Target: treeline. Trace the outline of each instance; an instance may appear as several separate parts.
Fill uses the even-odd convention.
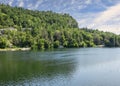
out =
[[[61,14],[55,13],[51,11],[36,11],[38,10],[34,11],[30,10],[19,7],[11,7],[8,5],[1,4],[0,7],[0,28],[14,27],[18,29],[23,28],[39,28],[41,27],[47,29],[55,29],[70,28],[74,28],[78,27],[78,25],[75,19],[74,19],[68,14]]]
[[[1,4],[0,7],[0,48],[4,48],[23,47],[30,47],[33,49],[48,49],[62,47],[71,48],[76,47],[94,47],[98,45],[103,45],[107,47],[119,47],[120,45],[120,36],[112,33],[104,32],[96,30],[92,30],[84,28],[85,29],[79,29],[76,20],[71,17],[70,15],[66,14],[60,14],[49,11],[34,11],[17,7],[10,7],[9,5],[5,5]]]

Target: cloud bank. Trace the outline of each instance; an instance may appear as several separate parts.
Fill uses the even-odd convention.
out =
[[[113,32],[117,34],[120,34],[120,16],[119,18],[120,14],[120,4],[116,4],[118,5],[112,6],[110,7],[105,10],[105,11],[93,14],[94,13],[90,13],[84,16],[86,16],[87,17],[81,18],[83,19],[78,21],[80,26],[81,27],[85,26],[90,28],[99,29],[99,30]],[[82,25],[84,26],[81,26]]]

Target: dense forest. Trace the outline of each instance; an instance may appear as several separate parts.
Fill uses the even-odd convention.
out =
[[[19,7],[11,7],[8,5],[1,4],[0,7],[0,48],[6,48],[25,47],[29,47],[33,49],[47,49],[63,47],[65,48],[84,47],[95,47],[99,45],[103,45],[106,47],[120,47],[120,35],[117,35],[112,33],[99,31],[97,30],[93,30],[85,28],[80,28],[79,29],[78,24],[74,18],[68,14],[57,13],[50,11],[38,11],[34,10],[34,11],[26,9]]]

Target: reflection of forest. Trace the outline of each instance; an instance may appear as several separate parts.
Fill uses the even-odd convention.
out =
[[[74,69],[75,63],[74,59],[64,59],[66,58],[62,59],[46,60],[41,60],[25,59],[19,59],[21,55],[21,53],[20,55],[18,51],[16,55],[15,51],[13,54],[13,52],[9,53],[8,54],[4,52],[3,55],[1,52],[0,55],[0,82],[16,81],[21,79],[21,80],[25,79],[29,79],[35,77],[53,77],[58,75],[56,74],[61,74],[62,76],[62,73],[65,77],[65,75],[69,75]],[[13,57],[14,56],[16,57]]]

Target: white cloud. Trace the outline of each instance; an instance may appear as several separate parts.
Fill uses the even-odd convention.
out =
[[[72,4],[76,3],[75,2],[75,0],[72,0],[71,3]]]
[[[91,4],[93,2],[90,0],[86,0],[85,3],[87,4]]]
[[[38,0],[34,8],[35,9],[37,9],[39,6],[43,1],[44,0]]]
[[[120,4],[117,4],[117,5],[110,7],[106,10],[102,12],[98,13],[90,13],[86,15],[87,16],[81,19],[83,20],[78,20],[80,26],[81,25],[85,25],[85,27],[88,26],[86,27],[97,29],[104,31],[107,31],[112,32],[118,34],[120,34],[120,16],[119,18],[120,14]]]
[[[99,22],[105,23],[112,20],[114,18],[119,16],[120,14],[120,4],[113,6],[109,8],[105,11],[99,14],[98,18],[97,18],[93,21],[96,23],[101,23]]]
[[[96,26],[100,29],[99,30],[103,31],[112,32],[118,34],[120,34],[120,25],[102,25],[100,26]]]
[[[27,5],[28,10],[29,9],[33,9],[33,7],[34,7],[32,3],[31,3]]]
[[[10,0],[8,4],[9,4],[11,7],[14,0]]]
[[[24,2],[22,0],[20,1],[18,6],[21,7],[25,6],[24,5]]]

